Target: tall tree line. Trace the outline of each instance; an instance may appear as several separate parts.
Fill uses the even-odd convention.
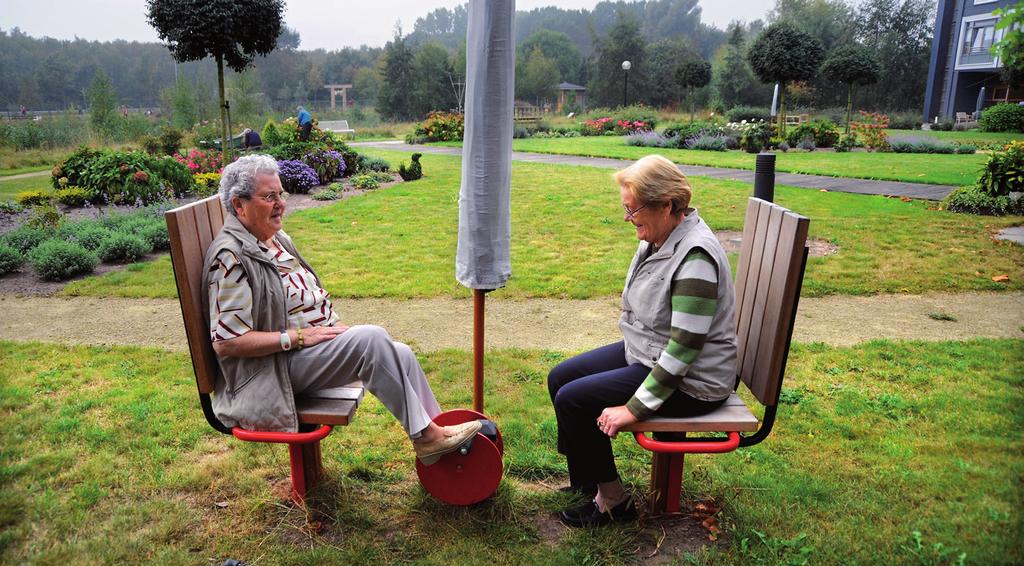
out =
[[[534,104],[554,100],[559,81],[587,86],[590,105],[614,106],[622,103],[624,78],[621,60],[631,60],[628,101],[660,106],[679,104],[687,91],[674,77],[681,64],[706,60],[712,67],[711,84],[692,92],[698,104],[726,108],[738,105],[767,105],[771,100],[771,86],[758,82],[747,63],[748,48],[767,23],[787,21],[819,40],[826,51],[855,42],[875,52],[882,66],[879,83],[857,90],[857,106],[890,111],[919,107],[924,91],[936,0],[779,0],[765,22],[735,23],[722,30],[703,24],[697,0],[600,1],[591,11],[549,7],[517,12],[517,98]],[[228,88],[256,111],[293,109],[296,104],[322,105],[330,99],[324,83],[353,83],[350,100],[377,106],[387,118],[417,119],[428,111],[458,108],[458,83],[464,81],[467,6],[437,9],[416,21],[410,34],[400,32],[384,47],[302,50],[299,34],[285,26],[272,53],[257,59],[246,77],[229,73]],[[85,105],[86,92],[100,69],[106,74],[120,103],[132,106],[167,106],[172,99],[193,107],[198,119],[216,110],[216,69],[211,60],[176,65],[164,46],[158,43],[74,41],[30,37],[16,29],[0,30],[0,109],[15,110],[22,104],[34,109],[58,109]],[[820,76],[809,82],[793,85],[790,99],[798,106],[845,106],[847,87]]]

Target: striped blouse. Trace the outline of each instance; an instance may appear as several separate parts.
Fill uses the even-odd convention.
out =
[[[211,339],[215,341],[236,338],[253,329],[252,294],[246,275],[237,258],[231,251],[225,250],[219,253],[211,271],[209,294],[210,302]],[[331,326],[337,322],[338,318],[329,299],[329,293],[317,284],[315,276],[279,244],[273,252],[260,241],[260,247],[276,265],[286,292],[288,312],[288,327]]]
[[[672,288],[672,316],[670,340],[649,375],[626,405],[632,414],[641,420],[651,417],[677,389],[703,348],[717,307],[718,272],[714,261],[703,249],[695,248],[688,253],[674,276]]]

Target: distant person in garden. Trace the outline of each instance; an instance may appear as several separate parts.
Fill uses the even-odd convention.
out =
[[[28,116],[27,115],[28,109],[25,105],[21,105],[20,108],[20,113],[22,117]]]
[[[243,148],[249,150],[262,148],[262,141],[260,135],[250,128],[245,128],[243,131]]]
[[[558,424],[558,451],[567,457],[570,485],[567,489],[594,497],[560,512],[561,521],[576,528],[636,518],[635,503],[619,481],[610,440],[624,426],[655,416],[682,417],[708,413],[719,407],[733,392],[736,380],[736,336],[734,322],[734,292],[728,259],[719,241],[691,204],[692,188],[673,162],[653,154],[616,173],[625,220],[633,224],[640,243],[626,275],[619,324],[623,340],[565,360],[549,372],[548,385]]]
[[[297,110],[298,112],[298,123],[301,129],[300,132],[300,141],[308,141],[312,127],[312,115],[302,106],[298,106]]]
[[[212,243],[205,258],[209,327],[222,376],[216,383],[213,404],[217,417],[228,426],[240,426],[249,430],[290,431],[298,430],[293,396],[361,381],[399,421],[408,434],[418,459],[431,466],[444,454],[455,450],[481,428],[479,420],[441,428],[431,420],[442,411],[413,352],[407,345],[394,341],[382,327],[367,325],[349,327],[341,323],[321,282],[281,227],[286,204],[276,160],[268,155],[245,155],[223,169],[219,194],[228,215],[221,231]]]

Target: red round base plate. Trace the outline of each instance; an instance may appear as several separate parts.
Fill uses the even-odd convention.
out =
[[[464,456],[457,451],[447,454],[432,466],[426,466],[416,458],[416,471],[422,485],[431,495],[439,500],[452,505],[470,505],[485,500],[495,492],[500,482],[503,471],[502,456],[503,452],[500,431],[497,444],[482,434],[477,434],[470,453]],[[487,417],[474,411],[461,409],[444,412],[433,419],[438,425],[446,426]]]

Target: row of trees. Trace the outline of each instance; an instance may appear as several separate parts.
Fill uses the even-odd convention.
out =
[[[260,49],[244,72],[218,73],[215,57],[175,62],[164,45],[121,42],[62,41],[30,38],[16,29],[0,33],[0,107],[60,108],[85,105],[88,87],[100,68],[107,74],[121,104],[172,107],[181,127],[216,114],[220,76],[233,113],[294,108],[295,104],[325,102],[329,94],[321,85],[334,82],[355,84],[349,96],[359,104],[376,104],[387,118],[416,119],[430,110],[458,108],[460,85],[464,80],[466,6],[439,9],[416,21],[412,34],[404,35],[400,29],[384,48],[299,51],[299,34],[280,24],[272,50]],[[697,0],[650,0],[636,2],[601,2],[592,10],[537,9],[517,14],[517,98],[535,103],[554,99],[559,81],[585,85],[592,105],[614,106],[622,102],[623,59],[634,64],[629,73],[630,101],[659,106],[679,104],[689,92],[697,103],[726,109],[738,105],[768,105],[772,88],[758,79],[748,59],[754,40],[767,24],[759,20],[722,31],[702,24]],[[935,0],[778,0],[766,23],[786,23],[816,39],[826,54],[841,45],[861,45],[878,55],[878,83],[861,89],[858,103],[864,107],[888,110],[917,109],[922,103]],[[793,104],[821,107],[846,104],[849,90],[822,72],[810,79],[792,82],[788,97]],[[708,86],[690,76],[695,66],[712,66]],[[181,0],[191,11],[205,13],[213,2]],[[273,0],[252,0],[230,4],[239,5],[269,3]],[[251,18],[241,18],[236,27],[244,29]]]

